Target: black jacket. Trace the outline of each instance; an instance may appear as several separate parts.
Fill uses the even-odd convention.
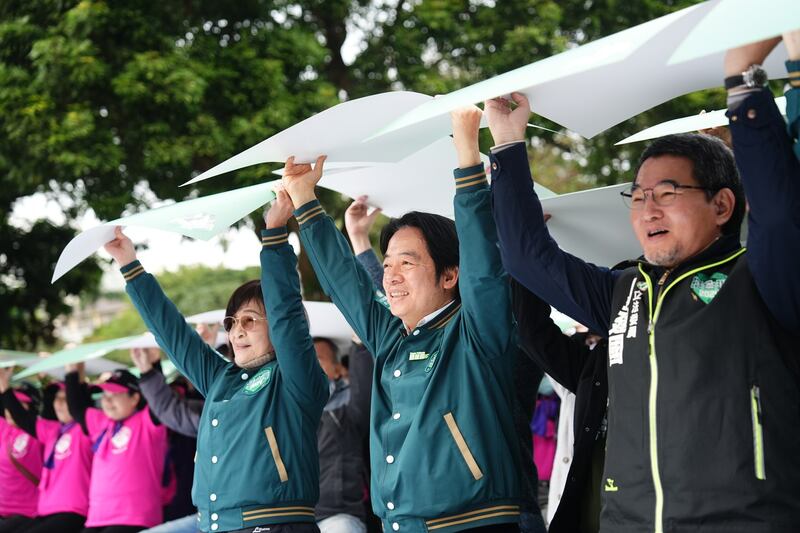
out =
[[[337,385],[323,413],[318,430],[318,442],[320,466],[320,497],[314,512],[318,521],[339,513],[351,514],[366,522],[366,510],[364,498],[368,476],[365,458],[365,448],[369,427],[371,384],[374,363],[372,356],[365,347],[354,343],[349,354],[349,385],[341,383]]]
[[[740,248],[737,236],[723,237],[697,257],[670,271],[643,263],[622,273],[612,299],[613,324],[609,332],[609,428],[605,472],[603,522],[609,531],[630,532],[643,530],[728,532],[741,529],[743,523],[752,532],[796,532],[800,521],[800,419],[800,391],[796,369],[800,357],[796,334],[783,328],[767,308],[751,274],[748,255]]]
[[[599,498],[600,485],[592,486],[592,471],[602,467],[602,462],[593,465],[593,457],[602,456],[605,439],[603,422],[606,410],[608,385],[606,368],[607,360],[607,343],[603,338],[592,351],[585,343],[583,336],[567,337],[550,318],[551,307],[512,278],[512,286],[514,313],[519,327],[520,345],[527,355],[548,374],[576,396],[574,419],[574,453],[567,480],[558,508],[549,526],[549,533],[580,533],[596,531],[598,516],[585,516],[590,507],[586,499],[589,495],[594,499]]]

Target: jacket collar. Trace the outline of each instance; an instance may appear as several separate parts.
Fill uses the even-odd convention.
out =
[[[694,256],[686,260],[672,269],[668,269],[664,267],[651,264],[646,261],[643,256],[637,261],[646,272],[654,278],[658,279],[668,270],[670,270],[670,277],[675,276],[706,263],[712,263],[729,255],[742,248],[739,233],[730,235],[723,235],[702,251]]]

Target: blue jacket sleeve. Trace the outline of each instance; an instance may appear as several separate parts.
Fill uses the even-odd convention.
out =
[[[163,292],[156,280],[151,274],[147,273],[137,260],[121,268],[126,281],[126,291],[149,330],[154,336],[158,344],[182,374],[188,378],[203,396],[207,397],[211,385],[218,376],[222,374],[229,363],[217,352],[202,340],[193,328],[187,324],[183,316]]]
[[[262,230],[261,271],[261,283],[264,302],[269,326],[270,338],[273,345],[280,370],[289,392],[301,405],[324,406],[329,397],[328,380],[319,364],[309,330],[309,326],[302,303],[296,255],[288,240],[286,227]]]
[[[609,328],[611,299],[617,274],[609,269],[588,263],[560,249],[549,233],[544,221],[542,206],[534,189],[524,142],[520,142],[505,149],[492,153],[492,206],[498,234],[503,264],[510,275],[552,306],[595,331],[606,332]]]
[[[385,297],[375,286],[371,277],[355,258],[346,239],[336,227],[330,217],[326,215],[318,201],[314,200],[302,206],[295,211],[295,216],[300,226],[300,237],[305,251],[316,273],[322,289],[329,296],[358,336],[373,355],[381,353],[380,347],[382,340],[390,329],[403,327],[401,321],[391,315]]]
[[[787,134],[786,125],[769,91],[765,89],[751,94],[734,109],[728,111],[734,152],[749,206],[748,223],[748,262],[756,285],[768,308],[779,323],[791,331],[800,332],[800,253],[800,163],[794,153],[792,140]],[[788,116],[790,124],[797,122],[797,105],[791,110],[795,116]]]
[[[368,273],[372,279],[377,289],[383,290],[383,267],[376,254],[372,248],[356,255],[356,258]]]
[[[790,88],[785,95],[787,107],[786,112],[788,123],[788,128],[789,135],[794,144],[794,153],[798,160],[800,160],[800,60],[786,61],[787,70],[790,76],[789,83]]]

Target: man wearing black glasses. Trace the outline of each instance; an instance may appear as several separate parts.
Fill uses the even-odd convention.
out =
[[[643,249],[643,258],[615,272],[586,263],[558,248],[543,222],[541,206],[532,185],[523,137],[531,109],[523,95],[515,94],[516,109],[503,100],[486,102],[486,115],[496,144],[492,154],[493,204],[505,269],[533,293],[596,331],[608,331],[608,428],[600,531],[617,533],[648,532],[796,531],[800,516],[800,425],[797,417],[800,404],[798,335],[800,328],[800,165],[792,150],[792,142],[759,65],[780,39],[775,39],[729,51],[724,63],[734,155],[719,140],[702,135],[676,135],[657,140],[642,155],[632,187],[622,195],[630,208],[631,225]],[[745,192],[749,201],[748,250],[740,246],[739,230],[745,211]],[[788,68],[792,81],[800,76],[800,51],[790,46]],[[789,106],[790,123],[797,117],[797,106]]]

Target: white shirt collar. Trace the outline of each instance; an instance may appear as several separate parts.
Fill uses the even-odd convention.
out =
[[[423,326],[434,318],[446,308],[452,304],[456,300],[450,300],[449,302],[440,308],[422,318],[413,329],[415,329]]]

